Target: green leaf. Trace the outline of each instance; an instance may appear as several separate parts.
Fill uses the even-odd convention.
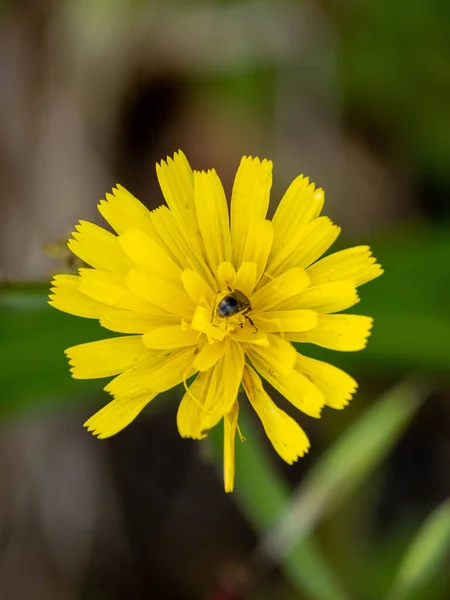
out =
[[[101,383],[94,381],[76,381],[71,378],[64,349],[77,344],[107,337],[110,333],[103,329],[96,321],[67,315],[47,305],[47,292],[41,287],[20,290],[2,290],[0,297],[0,332],[1,388],[0,415],[46,403],[63,402],[69,397],[78,398],[101,388]]]
[[[450,553],[450,501],[446,501],[433,512],[426,520],[413,540],[400,565],[391,591],[388,597],[392,600],[408,600],[418,588],[422,588],[433,579],[445,562]]]
[[[355,490],[362,485],[384,458],[399,438],[418,408],[423,394],[418,387],[410,383],[403,383],[384,395],[355,422],[322,457],[307,476],[297,492],[293,495],[280,520],[265,536],[261,542],[259,550],[262,555],[269,556],[276,562],[280,562],[296,548],[299,542],[309,535],[317,523],[343,503]]]

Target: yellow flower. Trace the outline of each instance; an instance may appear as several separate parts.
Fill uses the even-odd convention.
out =
[[[83,317],[98,319],[103,327],[124,335],[66,349],[73,377],[83,379],[115,376],[104,388],[114,399],[85,423],[86,427],[101,439],[112,436],[127,426],[156,395],[183,382],[186,390],[178,410],[177,421],[180,436],[198,439],[224,419],[224,479],[226,492],[233,490],[235,437],[238,429],[238,392],[241,384],[277,453],[290,465],[309,449],[308,437],[294,420],[275,405],[263,387],[260,375],[306,415],[318,418],[324,405],[339,409],[347,405],[357,386],[355,380],[338,368],[298,353],[292,342],[311,343],[336,350],[355,351],[364,348],[373,322],[369,317],[337,313],[358,303],[357,287],[383,273],[366,245],[348,249],[318,260],[334,242],[341,230],[326,217],[320,216],[325,194],[301,175],[294,180],[279,203],[272,220],[266,219],[272,180],[272,162],[244,156],[240,164],[233,187],[230,214],[222,184],[215,171],[193,172],[182,151],[157,166],[157,176],[167,204],[151,212],[120,185],[98,205],[99,211],[117,235],[91,223],[81,220],[68,244],[71,251],[92,268],[79,268],[79,275],[57,275],[54,279],[50,304],[63,311]],[[188,388],[187,379],[196,376]]]

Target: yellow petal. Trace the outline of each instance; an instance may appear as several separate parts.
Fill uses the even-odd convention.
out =
[[[226,335],[226,331],[212,325],[212,315],[211,311],[201,306],[197,306],[194,313],[191,324],[192,328],[206,334],[210,339],[220,341],[224,339]]]
[[[268,395],[263,388],[260,378],[250,366],[245,367],[243,377],[243,386],[247,396],[255,411],[258,415],[263,425],[265,431],[274,448],[283,460],[290,464],[294,462],[308,451],[310,444],[306,435],[302,428],[289,416],[285,412],[278,408]]]
[[[71,251],[83,261],[93,267],[103,270],[124,273],[130,268],[131,264],[129,260],[124,253],[118,242],[118,238],[108,231],[92,223],[85,221],[81,221],[75,226],[76,232],[72,233],[73,238],[68,241],[68,246]]]
[[[259,289],[251,297],[252,307],[255,312],[259,312],[266,311],[274,307],[279,305],[292,297],[303,293],[310,283],[310,278],[304,270],[299,268],[294,268],[282,274]]]
[[[185,235],[185,231],[180,226],[171,212],[167,207],[161,206],[152,212],[152,220],[163,242],[168,249],[176,263],[183,269],[191,269],[200,273],[207,283],[215,288],[215,282],[210,270],[203,257],[203,251],[199,248],[199,244],[192,242],[191,238]]]
[[[314,285],[330,282],[339,281],[349,281],[357,287],[366,283],[382,274],[383,270],[372,255],[370,248],[367,246],[357,246],[330,255],[317,262],[308,269],[311,278]]]
[[[180,318],[175,315],[170,315],[161,311],[155,307],[154,314],[150,314],[140,313],[129,310],[118,309],[112,308],[108,308],[103,312],[100,320],[100,324],[107,329],[119,333],[138,334],[142,334],[161,325],[162,323],[171,324],[175,324],[180,322]]]
[[[192,365],[197,351],[196,347],[165,350],[147,350],[149,358],[143,360],[114,379],[103,389],[115,396],[130,396],[148,390],[158,393],[172,388],[185,380],[196,372]]]
[[[321,390],[324,395],[327,405],[335,409],[342,409],[349,403],[358,386],[356,381],[349,375],[340,369],[332,365],[298,354],[297,363],[297,369],[306,375],[316,387]]]
[[[317,325],[318,321],[318,316],[315,311],[299,309],[301,310],[272,311],[268,311],[252,315],[252,319],[257,327],[261,329],[265,332],[279,332],[283,334],[290,332],[303,332],[314,329]],[[290,341],[293,338],[289,337]]]
[[[118,185],[112,191],[114,195],[106,194],[106,200],[101,200],[98,206],[99,211],[105,219],[118,234],[124,233],[127,229],[137,227],[152,236],[156,235],[155,227],[152,223],[150,211],[138,200],[122,186]]]
[[[266,267],[268,257],[272,246],[273,238],[273,229],[272,224],[269,220],[258,219],[249,224],[247,237],[242,258],[242,262],[251,262],[255,263],[257,268],[256,279],[256,285],[262,276]]]
[[[239,409],[238,402],[235,402],[230,412],[224,416],[224,447],[223,451],[224,461],[224,488],[226,493],[232,492],[234,488],[235,474],[235,443]]]
[[[104,439],[113,436],[131,423],[143,409],[156,395],[149,392],[126,399],[118,398],[114,399],[85,422],[84,425],[92,434],[98,436],[99,439]]]
[[[257,278],[257,268],[256,263],[252,262],[243,262],[239,269],[234,278],[233,285],[233,289],[237,289],[244,293],[248,297],[250,297],[256,284]]]
[[[198,223],[203,240],[209,265],[215,273],[220,263],[231,261],[231,244],[228,209],[225,193],[221,182],[214,169],[207,172],[194,172],[195,205]]]
[[[189,386],[188,390],[184,395],[180,403],[177,414],[177,425],[180,436],[184,438],[201,439],[206,436],[201,429],[201,424],[203,412],[203,406],[205,403],[208,392],[210,388],[213,369],[198,374],[193,383]]]
[[[161,246],[145,233],[136,228],[127,230],[125,233],[119,236],[119,243],[124,252],[138,269],[164,279],[175,285],[180,285],[182,272],[178,265],[171,259]]]
[[[217,272],[217,282],[219,286],[219,289],[223,289],[227,287],[234,289],[234,280],[236,275],[236,271],[231,263],[225,262],[219,265]]]
[[[124,336],[86,343],[69,348],[65,351],[70,363],[71,367],[72,376],[77,379],[85,379],[106,377],[116,375],[133,366],[137,361],[141,360],[147,356],[148,352],[142,342],[142,336]]]
[[[265,361],[260,359],[262,357],[252,350],[247,350],[247,353],[255,369],[276,389],[297,408],[306,414],[315,418],[319,418],[323,407],[325,403],[325,398],[323,394],[307,377],[296,370],[291,370],[287,375],[282,372]]]
[[[175,286],[161,278],[158,278],[133,268],[129,272],[126,279],[127,286],[136,296],[140,297],[147,302],[161,309],[187,319],[191,319],[194,309],[194,305],[191,299],[186,293],[181,286]]]
[[[271,344],[266,333],[265,333],[253,326],[249,323],[243,327],[238,327],[233,331],[229,333],[229,337],[233,340],[240,343],[246,343],[255,344],[259,346],[267,347]]]
[[[204,303],[209,303],[214,295],[214,291],[212,289],[200,274],[196,271],[187,269],[182,272],[181,277],[185,290],[195,304]]]
[[[291,372],[295,365],[297,352],[291,343],[274,334],[268,334],[269,345],[267,347],[261,346],[246,346],[245,349],[255,355],[267,365],[268,369],[275,370],[285,375]]]
[[[336,239],[340,232],[340,228],[335,225],[326,217],[319,217],[297,232],[283,244],[278,251],[271,254],[265,275],[264,282],[270,277],[274,277],[289,269],[296,267],[305,268],[324,254]]]
[[[167,162],[163,161],[155,166],[159,183],[163,194],[169,208],[175,219],[189,242],[196,250],[200,250],[200,237],[198,231],[198,226],[194,198],[194,178],[192,170],[183,152],[175,153],[173,159],[167,156]]]
[[[88,297],[80,292],[79,287],[81,280],[79,276],[63,274],[55,276],[52,282],[51,293],[49,296],[49,304],[62,311],[76,316],[99,319],[104,312],[108,307],[104,304]]]
[[[126,284],[125,277],[118,273],[85,268],[79,269],[80,277],[80,281],[79,288],[80,292],[93,299],[110,306],[147,313],[152,311],[152,305],[130,291]]]
[[[186,157],[183,152],[180,150],[174,154],[173,158],[167,157],[166,161],[162,160],[161,163],[156,165],[157,176],[162,192],[169,207],[176,217],[180,224],[190,226],[195,219],[194,188],[194,178],[192,170]]]
[[[287,262],[286,268],[295,266],[305,268],[322,256],[331,246],[340,234],[341,229],[337,226],[327,217],[319,217],[307,225],[300,245],[296,252],[293,253],[291,260]]]
[[[205,344],[195,358],[193,365],[194,365],[194,368],[200,371],[206,371],[212,368],[223,356],[227,347],[227,345],[223,342],[218,342],[210,344],[210,343]]]
[[[143,338],[143,342],[146,347],[156,349],[163,349],[180,348],[194,345],[198,345],[201,341],[199,338],[200,335],[198,331],[179,325],[170,325],[154,329],[144,334]]]
[[[310,287],[300,295],[292,298],[286,302],[279,305],[278,308],[288,309],[293,308],[299,309],[303,308],[325,313],[332,313],[342,311],[356,304],[359,300],[355,286],[348,282],[333,282]]]
[[[223,357],[218,362],[214,368],[210,389],[205,404],[205,411],[202,418],[202,430],[206,430],[215,426],[231,409],[237,398],[238,391],[241,383],[245,359],[243,350],[241,345],[227,339],[227,347]]]
[[[274,255],[279,253],[280,249],[311,221],[320,215],[324,201],[324,194],[322,189],[315,189],[315,185],[302,175],[300,175],[291,183],[279,204],[272,220],[274,229],[274,238],[273,249]]]
[[[370,331],[373,323],[373,319],[364,316],[344,314],[319,314],[317,327],[309,331],[287,335],[288,339],[295,342],[307,342],[316,344],[320,346],[334,350],[343,351],[357,351],[365,348]]]
[[[272,162],[265,159],[261,162],[259,158],[243,157],[237,172],[233,187],[231,203],[231,231],[233,263],[237,268],[241,264],[246,242],[249,224],[258,219],[266,217],[269,201],[272,182]]]

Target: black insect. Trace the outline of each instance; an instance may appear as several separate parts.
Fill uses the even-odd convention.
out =
[[[251,318],[246,315],[252,310],[251,302],[244,293],[236,289],[229,292],[219,303],[217,307],[217,315],[221,318],[226,318],[241,314],[249,321],[252,326],[256,328]]]

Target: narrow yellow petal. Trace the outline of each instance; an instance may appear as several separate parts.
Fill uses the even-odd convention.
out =
[[[223,356],[227,347],[227,345],[223,342],[218,342],[210,344],[209,343],[205,344],[195,358],[193,364],[194,368],[200,371],[206,371],[212,368]]]
[[[225,262],[219,265],[217,272],[217,282],[219,286],[219,290],[228,287],[234,289],[234,280],[236,275],[236,271],[231,263]]]
[[[241,383],[245,359],[243,350],[241,345],[227,339],[227,347],[223,357],[218,362],[215,367],[211,382],[211,386],[205,404],[205,410],[202,420],[202,430],[206,430],[215,426],[231,409],[237,398],[238,391]]]
[[[274,277],[292,268],[297,267],[306,268],[313,262],[322,256],[327,249],[333,244],[340,232],[340,228],[335,225],[326,217],[319,217],[311,222],[302,229],[294,233],[292,237],[287,239],[277,252],[273,252],[269,259],[264,280],[265,283],[269,277]]]
[[[315,185],[302,175],[300,175],[291,183],[279,204],[272,219],[274,230],[274,235],[273,252],[277,255],[281,248],[311,221],[319,216],[323,206],[324,200],[324,194],[322,188],[315,189]]]
[[[183,269],[191,269],[200,273],[207,283],[215,288],[215,282],[210,270],[203,256],[203,252],[198,243],[193,242],[192,239],[185,235],[185,231],[180,226],[171,212],[167,207],[162,206],[152,211],[152,220],[162,241],[169,250],[176,263]],[[200,240],[200,235],[198,232],[198,239]]]
[[[291,343],[274,334],[270,334],[266,335],[269,341],[269,346],[246,346],[245,349],[255,355],[268,366],[268,369],[275,370],[284,375],[289,374],[293,369],[295,365],[297,352]]]
[[[179,324],[177,325],[169,325],[151,330],[144,334],[143,338],[143,342],[146,347],[156,349],[165,349],[180,348],[194,345],[198,345],[201,341],[199,332],[188,327],[184,327]]]
[[[181,279],[186,292],[196,305],[203,302],[203,304],[209,304],[215,293],[211,287],[199,273],[190,269],[182,270]]]
[[[156,170],[159,183],[166,202],[177,222],[196,249],[199,244],[198,228],[194,198],[194,176],[191,168],[183,152],[175,153],[173,159],[167,156],[167,161],[161,161],[161,163],[156,165]]]
[[[96,269],[83,268],[79,269],[80,276],[79,289],[82,293],[100,302],[113,306],[118,306],[123,298],[129,293],[126,287],[124,276],[118,273],[113,273]]]
[[[149,358],[141,361],[114,379],[105,386],[104,390],[115,396],[131,396],[136,393],[141,393],[145,390],[160,393],[173,387],[184,381],[196,372],[192,365],[197,351],[196,346],[187,348],[164,350],[147,350]]]
[[[214,169],[207,172],[194,172],[195,205],[198,223],[204,244],[209,265],[215,273],[220,263],[231,261],[231,244],[228,209],[225,193],[221,182]]]
[[[272,162],[265,159],[261,162],[259,158],[243,157],[237,172],[233,187],[231,202],[231,231],[233,264],[238,268],[242,262],[249,225],[256,220],[266,217],[269,201],[272,182]]]
[[[301,309],[299,310],[273,311],[268,311],[252,315],[252,319],[257,327],[261,329],[265,332],[279,332],[283,334],[290,332],[306,332],[315,328],[318,322],[318,314],[314,311]],[[290,341],[293,338],[289,337]]]
[[[314,285],[330,282],[339,281],[349,281],[357,287],[366,283],[382,274],[383,270],[372,255],[370,248],[367,246],[357,246],[330,255],[313,264],[308,270]]]
[[[125,277],[119,273],[115,273],[93,269],[79,269],[80,277],[80,281],[79,288],[80,292],[93,299],[110,306],[147,313],[152,311],[152,305],[148,303],[145,299],[134,294],[127,286]]]
[[[155,307],[153,314],[148,314],[122,309],[108,308],[103,312],[100,320],[100,324],[107,329],[119,333],[138,334],[142,334],[161,325],[162,323],[171,324],[175,324],[180,322],[180,318],[175,315],[170,315]]]
[[[201,425],[203,413],[203,406],[205,403],[208,392],[211,386],[211,381],[213,373],[213,369],[198,374],[194,381],[189,387],[188,391],[184,395],[180,403],[177,414],[177,425],[180,436],[184,438],[201,439],[206,436],[201,429]]]
[[[69,348],[65,352],[69,360],[71,367],[72,376],[77,379],[85,379],[106,377],[116,375],[133,366],[137,361],[141,360],[147,356],[148,352],[142,341],[142,336],[124,336],[86,343]]]
[[[359,298],[355,286],[348,282],[332,282],[318,285],[308,288],[300,295],[296,297],[290,298],[287,302],[280,304],[277,308],[289,309],[294,308],[298,309],[303,308],[325,313],[332,313],[344,310],[354,305],[359,302]]]
[[[149,303],[161,309],[187,319],[192,317],[194,310],[194,305],[191,299],[186,293],[181,286],[175,286],[161,278],[158,278],[133,268],[129,272],[126,278],[127,285],[134,294]]]
[[[212,315],[211,311],[207,309],[202,306],[197,306],[194,313],[191,324],[192,328],[206,334],[210,339],[220,341],[224,339],[226,335],[226,331],[212,325]]]
[[[157,395],[148,392],[129,398],[117,398],[113,400],[87,420],[84,425],[92,434],[98,436],[99,439],[104,439],[112,436],[122,430],[132,422],[149,402]]]
[[[157,235],[151,219],[150,211],[138,200],[122,186],[118,185],[112,191],[114,195],[106,194],[106,200],[101,200],[98,206],[99,211],[105,219],[118,234],[124,233],[127,229],[137,227],[152,236]]]
[[[124,273],[130,268],[131,264],[119,244],[117,236],[95,224],[85,221],[81,221],[75,227],[76,231],[72,233],[73,238],[68,241],[68,248],[84,262],[93,267],[103,270]]]
[[[223,467],[224,471],[224,488],[226,493],[232,492],[234,488],[235,476],[235,443],[239,409],[238,402],[235,402],[230,412],[224,416],[224,442],[223,457],[224,463]]]
[[[132,262],[138,269],[164,279],[175,285],[180,285],[182,272],[180,268],[170,257],[164,249],[149,236],[137,228],[127,230],[125,233],[119,236],[119,243],[124,252]],[[128,266],[131,268],[132,264]]]
[[[316,386],[304,375],[297,370],[291,370],[288,374],[284,374],[280,369],[275,368],[252,349],[247,349],[247,353],[255,369],[276,389],[297,408],[306,414],[315,418],[319,418],[323,407],[325,403],[325,398],[320,389]]]
[[[373,323],[373,319],[368,317],[356,315],[342,314],[319,314],[317,327],[311,330],[287,335],[288,339],[295,342],[309,342],[329,349],[341,351],[358,351],[365,348],[370,331]]]
[[[310,284],[310,278],[304,270],[299,268],[294,268],[282,274],[259,289],[251,297],[252,307],[255,312],[259,312],[266,311],[281,304],[292,297],[302,294]]]
[[[256,284],[259,282],[264,272],[272,245],[273,239],[273,229],[272,224],[269,220],[258,219],[249,224],[247,237],[242,258],[243,262],[249,261],[255,263],[257,268],[256,280]]]
[[[323,255],[331,246],[340,234],[341,228],[337,226],[327,217],[319,217],[307,225],[305,229],[302,241],[297,251],[293,253],[291,261],[287,261],[286,268],[293,266],[306,268]]]
[[[310,444],[306,434],[296,421],[275,405],[263,388],[261,380],[251,367],[246,366],[243,375],[243,386],[247,396],[255,411],[258,415],[263,425],[265,431],[274,448],[283,460],[290,464],[294,463],[298,458],[302,456],[308,451]]]
[[[252,262],[243,262],[235,276],[233,283],[233,289],[237,289],[244,293],[248,297],[250,297],[256,284],[257,278],[257,268],[256,263]]]
[[[99,319],[108,307],[104,304],[88,297],[79,290],[81,279],[79,276],[64,274],[55,276],[52,282],[51,293],[49,296],[49,304],[62,311],[76,316]]]
[[[247,343],[254,344],[260,346],[267,347],[271,344],[266,334],[260,330],[258,331],[255,327],[249,324],[241,328],[242,327],[237,328],[229,334],[230,338],[235,341],[241,343]]]
[[[321,390],[324,395],[327,406],[336,409],[342,409],[349,403],[358,386],[356,381],[349,375],[340,369],[332,365],[298,354],[296,368],[307,376],[315,386]]]

